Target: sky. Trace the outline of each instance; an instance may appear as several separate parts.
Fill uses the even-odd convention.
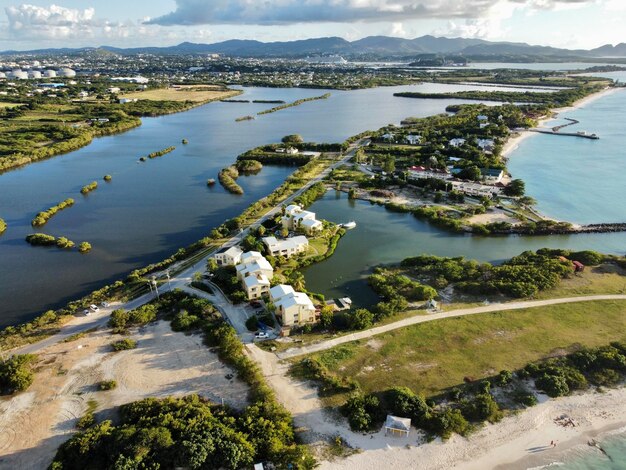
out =
[[[477,38],[496,41],[509,41],[576,49],[587,49],[626,41],[626,0],[69,0],[16,2],[11,0],[0,0],[0,50],[24,50],[54,47],[79,47],[108,45],[120,47],[157,46],[173,45],[184,41],[211,43],[231,39],[255,39],[263,41],[280,41],[329,36],[336,36],[351,40],[373,35],[384,35],[409,38],[430,34],[437,36]]]

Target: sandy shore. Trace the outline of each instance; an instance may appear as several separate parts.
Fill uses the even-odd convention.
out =
[[[588,446],[588,441],[611,430],[622,429],[626,426],[626,387],[602,393],[589,393],[552,400],[542,399],[542,403],[494,425],[487,425],[467,438],[455,436],[446,442],[437,441],[423,445],[416,430],[407,438],[386,438],[382,432],[372,436],[364,450],[343,460],[322,462],[321,469],[343,469],[372,470],[382,468],[399,468],[429,470],[457,469],[462,470],[519,470],[539,467],[564,460],[569,452],[576,448],[582,451],[601,452]],[[565,416],[577,426],[563,426],[557,420]],[[556,441],[556,448],[550,445],[551,441]]]
[[[544,127],[545,124],[555,119],[559,114],[572,111],[584,107],[597,100],[606,96],[622,90],[618,88],[606,88],[606,89],[588,96],[576,102],[571,106],[567,107],[553,109],[551,113],[538,121],[537,127]],[[504,146],[501,153],[503,158],[509,158],[511,153],[517,149],[524,140],[536,134],[528,131],[522,131],[511,134]]]

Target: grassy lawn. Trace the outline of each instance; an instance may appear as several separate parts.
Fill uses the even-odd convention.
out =
[[[595,267],[587,267],[583,273],[577,274],[569,279],[564,279],[559,286],[548,291],[540,292],[535,298],[540,299],[566,297],[600,294],[626,294],[626,270],[622,269],[616,265],[612,264],[606,264]]]
[[[515,369],[542,358],[571,351],[579,346],[599,346],[614,341],[626,341],[626,301],[602,301],[602,302],[559,305],[538,308],[476,315],[469,317],[435,321],[398,330],[334,348],[312,356],[321,361],[331,370],[342,376],[356,378],[365,392],[380,391],[396,385],[403,385],[428,395],[434,395],[447,388],[463,383],[464,377],[479,378],[489,376],[503,369]],[[335,396],[329,399],[329,405],[341,403],[344,397]]]
[[[23,103],[4,102],[1,102],[0,100],[0,108],[10,108],[23,105],[21,104]]]
[[[187,88],[170,88],[156,89],[130,93],[121,95],[126,98],[145,100],[164,101],[186,101],[203,102],[213,100],[224,99],[239,94],[238,92],[226,91],[209,87],[197,87]]]

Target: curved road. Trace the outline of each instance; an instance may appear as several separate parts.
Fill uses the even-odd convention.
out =
[[[494,304],[472,308],[454,310],[427,315],[421,315],[408,318],[399,321],[329,340],[298,348],[293,348],[277,354],[279,359],[287,359],[329,349],[338,345],[367,338],[404,327],[437,320],[460,317],[484,313],[523,309],[562,304],[606,300],[626,300],[626,295],[618,294],[616,295],[598,295],[562,298],[543,300],[514,302],[502,304]]]

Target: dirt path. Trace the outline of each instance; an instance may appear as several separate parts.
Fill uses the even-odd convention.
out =
[[[338,345],[367,338],[390,331],[412,325],[438,320],[492,312],[496,312],[571,303],[607,300],[626,300],[626,295],[595,295],[591,296],[572,297],[533,301],[526,301],[497,304],[465,309],[460,309],[428,315],[415,316],[385,325],[358,332],[299,348],[292,348],[276,355],[281,359],[286,359],[329,349]]]
[[[115,417],[115,408],[122,404],[149,397],[162,397],[197,393],[217,403],[223,401],[239,409],[246,405],[247,385],[235,378],[234,371],[220,362],[217,356],[203,344],[201,336],[172,332],[168,322],[161,321],[142,328],[130,336],[137,341],[137,349],[113,353],[109,344],[120,337],[105,329],[99,330],[75,341],[58,343],[40,351],[34,382],[26,392],[0,401],[0,469],[40,470],[47,467],[60,444],[69,438],[74,431],[76,422],[84,413],[90,400],[97,401],[96,414],[99,420]],[[115,380],[118,386],[112,391],[99,391],[97,384],[103,380]]]

